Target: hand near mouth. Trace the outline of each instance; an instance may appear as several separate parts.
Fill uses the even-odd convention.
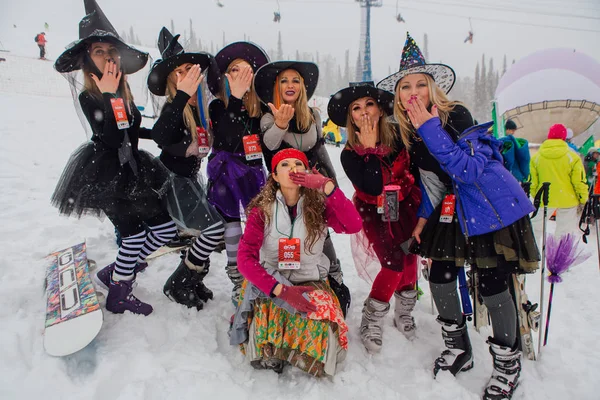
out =
[[[292,118],[294,116],[295,110],[293,107],[287,104],[283,104],[278,110],[272,103],[268,103],[268,107],[269,106],[274,116],[275,122],[278,128],[284,130],[288,129],[289,122]]]
[[[253,75],[252,68],[249,66],[243,66],[234,78],[229,74],[225,74],[226,77],[229,83],[231,95],[241,100],[247,91],[248,92],[251,86]]]

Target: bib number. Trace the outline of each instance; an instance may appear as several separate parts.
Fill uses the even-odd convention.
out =
[[[383,192],[377,198],[377,213],[382,214],[382,221],[389,221],[393,222],[398,221],[399,217],[399,205],[398,203],[400,186],[396,185],[386,185]]]
[[[300,269],[300,238],[279,238],[278,265],[279,269],[290,270],[295,270]]]
[[[197,127],[197,134],[198,146],[199,154],[201,157],[205,157],[209,152],[210,149],[208,137],[208,134],[205,129],[201,128],[202,127]]]
[[[442,203],[442,208],[440,217],[439,221],[443,223],[452,223],[455,209],[456,200],[455,195],[451,194],[445,196]]]
[[[260,143],[259,137],[256,133],[252,135],[248,135],[243,137],[243,143],[246,160],[253,160],[262,158],[262,149]]]
[[[111,104],[116,121],[118,129],[126,129],[130,127],[125,108],[123,98],[111,98]]]

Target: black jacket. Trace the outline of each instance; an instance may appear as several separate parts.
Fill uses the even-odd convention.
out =
[[[160,159],[167,168],[176,174],[190,178],[196,177],[201,165],[201,158],[193,155],[186,158],[186,152],[193,139],[191,134],[185,124],[183,114],[184,109],[191,96],[182,91],[177,91],[176,95],[171,103],[165,103],[160,116],[152,130],[152,139],[158,144],[162,151],[160,155]],[[199,124],[195,108],[193,107],[196,123]]]

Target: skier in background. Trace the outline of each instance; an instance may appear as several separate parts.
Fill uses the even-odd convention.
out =
[[[45,46],[46,46],[47,41],[45,36],[45,32],[40,32],[36,37],[36,42],[39,48],[40,52],[39,60],[46,60],[45,56],[46,52]]]

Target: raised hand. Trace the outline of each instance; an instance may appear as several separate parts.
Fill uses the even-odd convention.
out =
[[[197,92],[198,87],[203,79],[203,75],[201,74],[201,70],[200,65],[196,64],[191,67],[187,72],[188,73],[184,76],[177,71],[177,90],[181,90],[187,94],[191,97]]]
[[[313,287],[305,286],[289,286],[283,285],[282,289],[278,297],[300,312],[313,312],[317,310],[316,306],[307,300],[303,295],[305,293],[311,292],[315,289]]]
[[[317,189],[322,190],[328,182],[333,182],[333,180],[324,176],[318,172],[314,167],[312,173],[304,172],[290,172],[289,176],[293,183],[302,186],[313,189]]]
[[[359,129],[356,134],[361,144],[364,148],[372,148],[376,147],[378,139],[379,130],[378,125],[379,121],[378,119],[374,121],[372,119],[369,115],[363,115],[357,123]]]
[[[247,65],[242,66],[234,79],[230,74],[225,74],[226,77],[229,83],[230,91],[233,96],[241,100],[245,94],[250,89],[253,77],[253,72],[251,67]]]
[[[276,125],[281,129],[286,130],[288,127],[290,121],[294,115],[295,111],[293,107],[287,104],[283,104],[278,110],[272,103],[267,103],[273,113]]]
[[[415,129],[419,129],[424,123],[430,119],[435,117],[439,117],[439,115],[436,104],[432,106],[431,113],[428,111],[426,106],[417,96],[413,96],[409,101],[409,105],[407,109],[408,116],[411,122]]]
[[[98,79],[98,78],[94,73],[90,74],[92,79],[93,79],[101,93],[107,93],[116,94],[118,89],[121,77],[122,72],[119,70],[117,70],[117,66],[115,62],[109,59],[105,64],[102,79]]]

